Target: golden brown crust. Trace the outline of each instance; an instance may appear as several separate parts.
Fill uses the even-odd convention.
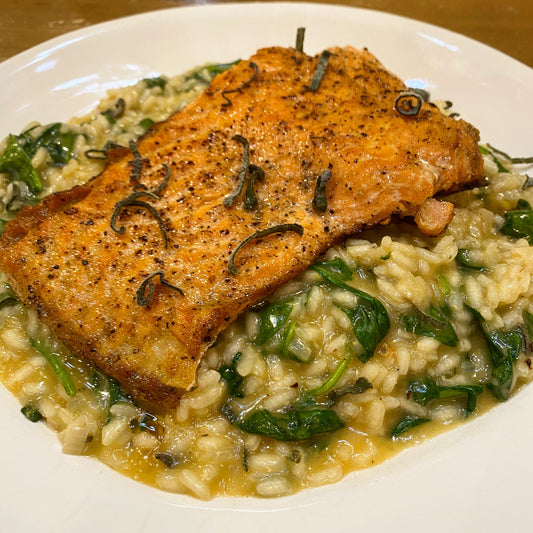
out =
[[[140,398],[166,405],[175,404],[181,393],[194,385],[197,363],[218,334],[244,309],[263,298],[314,262],[321,253],[355,232],[421,205],[432,195],[472,185],[481,178],[482,164],[476,130],[466,123],[445,117],[434,107],[425,103],[416,117],[404,117],[393,107],[397,95],[406,87],[385,69],[368,51],[332,48],[329,65],[317,91],[308,90],[318,60],[290,49],[270,48],[259,51],[251,60],[258,66],[258,77],[244,89],[225,94],[232,102],[228,105],[222,92],[240,88],[252,75],[251,63],[243,61],[216,78],[201,97],[165,122],[156,125],[137,144],[144,161],[140,181],[152,190],[163,181],[168,164],[172,177],[158,199],[144,198],[160,215],[169,241],[165,249],[162,232],[150,211],[139,206],[125,207],[116,221],[125,231],[117,234],[109,225],[115,204],[132,193],[135,185],[131,180],[132,153],[120,153],[102,174],[85,186],[52,196],[37,206],[23,209],[16,221],[9,223],[0,241],[0,266],[26,304],[35,307],[40,315],[75,352],[89,358]],[[256,182],[257,208],[244,210],[242,194],[230,208],[223,205],[224,198],[235,190],[245,147],[233,137],[238,133],[250,143],[250,162],[265,170],[264,182]],[[291,231],[250,242],[235,256],[236,276],[227,271],[231,252],[254,232],[288,222],[302,225],[303,236]],[[312,206],[316,178],[327,168],[333,173],[327,185],[328,208],[318,213]],[[155,276],[153,298],[147,307],[137,304],[136,293],[146,277],[162,270],[168,286]]]

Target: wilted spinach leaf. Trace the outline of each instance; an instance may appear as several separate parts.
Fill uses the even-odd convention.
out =
[[[500,229],[501,233],[510,237],[518,239],[521,238],[526,238],[531,246],[533,243],[533,211],[530,205],[527,201],[520,199],[515,209],[507,212],[504,215],[504,222]]]
[[[412,381],[407,389],[411,392],[412,399],[417,403],[424,406],[433,400],[438,400],[455,399],[462,396],[466,396],[465,414],[468,415],[475,411],[478,396],[483,390],[482,385],[467,385],[441,386],[437,385],[435,381],[430,378],[427,378],[419,381]]]
[[[420,336],[431,337],[448,346],[455,347],[458,343],[458,338],[450,322],[438,308],[432,305],[429,310],[429,314],[426,314],[416,308],[413,314],[403,315],[401,319],[403,326],[407,331]]]
[[[363,348],[362,353],[357,357],[363,362],[367,362],[373,355],[378,344],[387,334],[390,328],[390,320],[385,307],[379,300],[360,290],[350,286],[344,282],[352,278],[352,272],[342,259],[337,258],[333,261],[316,263],[310,267],[320,274],[329,282],[336,286],[353,293],[358,297],[358,305],[354,308],[346,308],[339,306],[339,308],[347,314],[351,321],[354,333]]]
[[[344,427],[344,423],[342,421],[334,411],[326,409],[294,409],[284,413],[273,413],[265,409],[260,409],[248,415],[243,420],[236,422],[239,428],[249,433],[261,435],[273,438],[280,441],[288,441],[305,440],[316,434],[328,433]]]
[[[237,371],[237,366],[243,353],[239,352],[233,357],[231,364],[221,366],[218,371],[225,382],[226,382],[229,396],[241,398],[244,397],[244,392],[242,388],[244,379]]]

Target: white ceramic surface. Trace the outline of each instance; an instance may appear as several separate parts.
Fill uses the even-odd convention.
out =
[[[19,414],[20,405],[0,387],[0,415],[2,434],[0,445],[0,531],[10,532],[67,533],[176,531],[222,533],[303,531],[307,532],[405,531],[460,532],[532,531],[533,523],[530,513],[533,463],[529,456],[533,443],[533,386],[491,412],[371,470],[352,474],[340,483],[275,500],[243,499],[217,499],[206,503],[145,487],[117,474],[91,459],[63,455],[55,436],[42,424],[30,424]],[[367,46],[391,70],[412,83],[430,90],[434,97],[452,100],[457,111],[481,130],[483,139],[514,155],[532,155],[533,93],[533,70],[496,51],[464,37],[433,26],[379,12],[343,7],[296,3],[265,4],[257,3],[170,9],[113,21],[59,37],[25,52],[0,65],[0,136],[19,131],[30,121],[50,122],[88,111],[107,90],[157,73],[174,74],[201,63],[245,58],[263,45],[293,45],[297,26],[306,26],[305,51],[314,54],[329,45]]]

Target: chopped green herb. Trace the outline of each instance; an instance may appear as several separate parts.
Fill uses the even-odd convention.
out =
[[[227,70],[241,61],[240,59],[233,62],[217,64],[208,65],[197,69],[186,77],[186,81],[193,79],[205,82],[205,81],[209,81],[219,74]],[[207,73],[208,80],[207,80],[203,73]]]
[[[130,397],[122,388],[119,382],[115,379],[107,375],[96,367],[93,368],[91,387],[100,395],[106,408],[106,416],[104,424],[107,424],[112,419],[112,415],[110,411],[111,407],[121,400],[127,401],[131,401]]]
[[[391,434],[392,439],[395,440],[401,439],[405,433],[422,424],[430,421],[430,418],[416,417],[408,416],[404,418],[396,425]]]
[[[149,129],[151,126],[155,124],[155,123],[156,122],[149,118],[145,118],[139,122],[139,126],[145,130],[145,131]]]
[[[337,365],[326,381],[321,385],[314,389],[307,391],[307,394],[311,396],[321,396],[326,394],[330,392],[336,385],[342,376],[345,372],[352,357],[352,352],[348,349],[345,356]]]
[[[19,302],[18,298],[16,294],[13,290],[10,285],[6,284],[0,294],[0,308],[6,306],[14,305]]]
[[[453,347],[457,346],[458,342],[458,338],[451,324],[437,307],[430,305],[429,314],[426,314],[416,308],[413,313],[401,316],[402,325],[407,331],[416,335],[434,338],[443,344]]]
[[[232,139],[242,144],[244,147],[243,159],[241,165],[240,171],[239,171],[237,187],[233,193],[225,197],[223,203],[225,207],[229,207],[233,205],[233,204],[244,188],[249,166],[249,149],[250,149],[248,140],[242,136],[237,134],[232,137]]]
[[[429,377],[423,380],[411,382],[407,390],[411,392],[412,399],[417,403],[424,406],[434,400],[456,399],[460,397],[466,396],[465,414],[468,415],[475,411],[478,396],[484,388],[480,385],[469,385],[441,386],[437,385],[435,381]]]
[[[329,169],[323,171],[317,179],[314,193],[314,197],[312,203],[314,209],[319,212],[325,212],[327,208],[327,203],[326,186],[332,175],[331,171]]]
[[[75,396],[77,392],[76,386],[74,384],[71,377],[68,372],[59,355],[43,345],[43,343],[32,338],[30,338],[30,343],[33,348],[43,355],[54,372],[68,396]]]
[[[244,446],[242,457],[242,462],[243,468],[245,472],[248,472],[249,468],[249,450],[245,447]]]
[[[331,391],[328,397],[333,403],[337,403],[339,399],[343,396],[347,394],[361,394],[372,387],[372,385],[365,377],[360,377],[355,383],[344,388]]]
[[[126,207],[140,207],[148,210],[156,220],[161,231],[165,248],[168,244],[167,233],[160,215],[156,209],[151,205],[144,201],[138,199],[143,196],[153,199],[159,199],[159,195],[168,183],[170,176],[170,169],[168,165],[164,163],[166,174],[161,184],[155,189],[151,191],[147,190],[136,190],[127,197],[119,201],[115,204],[110,223],[110,227],[119,234],[123,234],[126,230],[125,226],[116,227],[116,222],[122,210]],[[138,188],[144,188],[144,185],[138,184]]]
[[[316,271],[332,284],[355,294],[359,300],[356,308],[346,308],[339,306],[339,308],[347,314],[351,321],[354,333],[363,349],[362,353],[358,355],[359,360],[366,362],[372,357],[377,346],[387,334],[390,328],[390,320],[385,307],[379,300],[360,290],[346,284],[349,269],[339,257],[332,262],[319,262],[309,267]]]
[[[226,383],[229,396],[240,398],[244,397],[244,392],[243,388],[244,378],[237,372],[237,366],[243,353],[239,352],[233,357],[231,364],[221,366],[218,371],[222,378]]]
[[[126,105],[124,98],[120,98],[115,102],[114,106],[100,113],[105,116],[111,124],[115,123],[117,118],[119,118],[124,114]]]
[[[340,258],[336,258],[330,261],[320,262],[314,263],[311,268],[317,272],[329,282],[342,288],[345,288],[345,284],[341,282],[352,280],[353,273],[349,266]]]
[[[297,464],[301,462],[302,455],[299,449],[293,449],[287,458],[287,460],[288,460]]]
[[[523,346],[524,340],[520,328],[508,331],[493,330],[489,331],[485,321],[479,311],[474,308],[467,305],[467,307],[471,312],[482,331],[487,343],[489,351],[489,357],[492,367],[492,377],[493,381],[487,384],[487,388],[494,394],[499,401],[503,401],[508,399],[513,381],[513,360],[517,359]]]
[[[158,87],[162,89],[164,89],[167,83],[166,79],[162,77],[155,77],[151,78],[147,78],[143,79],[144,82],[147,88],[151,88]]]
[[[526,326],[527,334],[531,342],[532,340],[533,342],[533,314],[531,314],[526,308],[523,312],[523,316],[524,322]]]
[[[148,306],[152,300],[155,290],[155,286],[153,280],[154,277],[159,276],[160,280],[160,284],[164,286],[172,289],[178,292],[182,295],[184,295],[182,289],[167,282],[164,277],[164,271],[160,270],[151,274],[145,278],[139,287],[136,292],[136,298],[138,305],[143,306]]]
[[[257,203],[257,199],[255,195],[254,184],[256,179],[260,181],[263,181],[265,174],[262,168],[255,165],[249,165],[248,169],[249,173],[249,179],[245,195],[245,210],[252,210]]]
[[[19,144],[16,137],[11,134],[9,134],[6,147],[0,158],[0,172],[8,173],[13,180],[19,180],[27,184],[29,189],[33,194],[37,194],[43,190],[43,186],[40,175],[32,165],[31,158]]]
[[[438,278],[438,285],[441,292],[445,297],[449,296],[451,293],[451,286],[447,278],[444,274],[440,274]]]
[[[134,140],[129,140],[129,147],[133,155],[133,160],[128,163],[132,170],[130,176],[130,181],[134,183],[138,183],[142,170],[143,159],[137,147],[137,145]]]
[[[506,153],[494,147],[487,143],[490,150],[496,154],[503,157],[508,160],[513,164],[529,164],[533,163],[533,157],[512,157]]]
[[[504,222],[500,229],[500,233],[516,239],[522,238],[526,238],[531,246],[533,243],[533,211],[530,205],[527,201],[520,199],[515,209],[507,212],[504,215]]]
[[[169,452],[158,452],[155,454],[155,458],[163,463],[167,468],[172,469],[176,467],[179,463],[179,461],[174,455]]]
[[[35,423],[43,419],[43,416],[38,409],[33,406],[29,404],[21,408],[21,413],[30,421]]]
[[[459,248],[455,260],[458,265],[460,265],[461,269],[465,272],[476,271],[485,272],[489,270],[484,266],[476,263],[471,259],[470,254],[470,250],[463,248]]]
[[[290,322],[284,331],[281,337],[280,349],[279,350],[281,356],[285,357],[289,356],[291,342],[292,342],[294,338],[296,333],[297,323],[295,322]]]
[[[306,28],[304,27],[299,27],[297,30],[296,41],[295,46],[295,50],[299,52],[303,52],[303,48],[305,33]]]
[[[344,423],[342,421],[334,411],[326,409],[294,409],[285,413],[273,413],[265,409],[260,409],[248,415],[242,420],[237,423],[238,427],[246,432],[266,436],[281,441],[292,441],[305,440],[316,434],[329,433],[344,427]]]
[[[234,89],[224,90],[221,94],[225,101],[222,105],[225,106],[231,106],[232,102],[226,95],[231,93],[238,92],[250,85],[256,78],[258,74],[258,67],[256,63],[249,61],[249,65],[253,68],[253,73],[249,79],[242,83],[239,87]]]
[[[430,94],[427,90],[420,88],[413,87],[409,87],[409,92],[411,92],[415,93],[421,97],[423,101],[424,102],[429,102],[430,98]]]
[[[502,164],[499,159],[495,156],[493,152],[486,148],[482,146],[479,146],[480,151],[483,155],[487,155],[491,156],[491,158],[496,165],[500,173],[509,173],[509,170],[504,166]]]
[[[233,275],[237,275],[238,271],[234,264],[236,254],[251,241],[265,237],[273,234],[289,232],[290,231],[303,235],[304,230],[302,226],[298,224],[292,224],[281,224],[262,230],[257,231],[242,241],[233,251],[230,256],[228,263],[228,270]]]
[[[420,111],[421,107],[423,103],[423,99],[421,95],[413,90],[408,90],[410,91],[405,91],[398,95],[394,103],[394,107],[401,115],[408,116],[416,116]],[[413,104],[413,99],[417,101]]]
[[[157,437],[158,436],[162,435],[163,431],[162,427],[156,416],[148,412],[145,412],[140,415],[136,417],[131,420],[129,425],[130,429],[149,433]]]
[[[286,302],[284,303],[273,303],[269,305],[259,313],[259,323],[258,334],[255,340],[255,344],[258,346],[262,346],[278,332],[286,323],[292,311],[292,304]]]
[[[314,73],[310,84],[308,89],[312,91],[317,91],[324,76],[326,72],[329,61],[329,58],[331,54],[328,50],[324,50],[320,56]]]

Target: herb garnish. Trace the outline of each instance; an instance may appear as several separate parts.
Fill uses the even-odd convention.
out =
[[[35,423],[43,419],[43,416],[37,408],[30,404],[27,404],[21,408],[21,413],[30,421]]]
[[[123,234],[126,230],[125,226],[116,227],[116,222],[123,208],[128,207],[141,207],[148,210],[155,218],[160,228],[163,238],[165,249],[168,243],[167,233],[162,220],[161,216],[153,206],[144,201],[139,200],[140,197],[145,196],[156,200],[160,199],[159,194],[167,185],[170,177],[170,169],[167,164],[163,164],[166,174],[161,184],[155,189],[151,191],[147,190],[136,190],[128,196],[115,204],[110,223],[110,226],[116,233]],[[145,187],[143,184],[139,184],[135,187]]]
[[[136,292],[136,297],[138,305],[143,306],[148,306],[152,299],[153,295],[155,291],[155,286],[153,280],[154,277],[159,276],[161,285],[172,289],[178,291],[181,295],[185,295],[182,289],[167,282],[164,277],[164,271],[160,270],[151,274],[146,278],[144,280],[139,287]]]
[[[513,164],[533,164],[533,157],[512,157],[506,153],[494,147],[487,143],[487,145],[491,151],[498,155],[503,157],[508,160]]]
[[[324,50],[320,56],[314,73],[310,84],[307,88],[312,91],[317,91],[324,76],[326,72],[329,61],[329,58],[331,54],[328,50]]]
[[[242,192],[248,171],[249,165],[249,144],[248,140],[244,137],[237,134],[232,137],[232,140],[238,141],[240,143],[244,146],[244,152],[240,170],[239,172],[238,179],[237,187],[233,193],[225,197],[223,203],[226,208],[232,206],[236,199]]]
[[[313,396],[321,396],[328,393],[333,389],[340,379],[345,372],[352,357],[352,351],[348,349],[346,354],[344,358],[339,362],[333,371],[325,381],[318,387],[313,389],[306,392],[306,395]]]
[[[287,224],[281,224],[262,230],[257,231],[242,241],[231,254],[228,263],[228,270],[232,275],[236,275],[238,271],[234,264],[235,257],[238,252],[251,241],[253,240],[262,238],[272,234],[281,233],[292,231],[298,233],[300,236],[303,235],[304,229],[301,225],[289,223]]]
[[[154,455],[156,459],[157,459],[163,463],[167,468],[172,469],[176,467],[179,463],[180,461],[174,455],[169,452],[159,452]]]
[[[445,345],[453,347],[457,346],[458,342],[458,338],[450,322],[436,306],[431,305],[427,314],[415,308],[414,312],[402,316],[401,321],[405,330],[416,335],[434,338]]]
[[[245,195],[245,210],[252,210],[257,203],[257,198],[255,194],[254,186],[255,180],[263,181],[265,174],[262,168],[251,164],[247,167],[250,174],[248,183]]]
[[[68,396],[72,397],[76,395],[77,389],[72,380],[65,366],[61,360],[59,355],[43,345],[43,343],[32,338],[30,338],[30,345],[42,355],[43,355],[46,360],[56,375],[60,383],[63,387]]]
[[[440,386],[431,378],[427,377],[425,380],[412,381],[407,389],[411,394],[412,399],[417,403],[424,406],[434,400],[455,399],[466,396],[465,413],[468,416],[475,411],[478,396],[483,390],[482,385],[466,385]]]
[[[120,118],[123,114],[125,110],[125,106],[126,106],[124,98],[119,98],[114,105],[114,106],[100,113],[105,116],[111,124],[114,124],[117,118]]]
[[[135,183],[139,181],[140,176],[142,169],[142,163],[143,161],[135,142],[132,140],[130,140],[129,145],[131,151],[134,157],[128,164],[132,169],[130,176],[130,181]]]
[[[345,426],[334,410],[322,409],[293,408],[285,413],[273,413],[265,409],[260,409],[249,414],[242,420],[237,420],[236,425],[241,429],[249,433],[266,436],[281,441],[292,441],[305,440],[316,434],[329,433]]]
[[[166,79],[162,77],[155,77],[151,78],[144,78],[143,81],[145,83],[146,87],[150,89],[151,88],[158,87],[162,89],[164,89],[167,83],[167,79]]]
[[[258,73],[258,65],[250,60],[249,64],[253,69],[254,71],[251,77],[240,85],[238,88],[226,90],[222,91],[221,95],[226,101],[222,103],[222,106],[228,106],[232,104],[232,102],[226,95],[230,93],[239,92],[243,89],[250,85],[256,78]]]
[[[316,185],[315,187],[314,196],[312,204],[314,209],[319,212],[325,212],[327,208],[327,204],[326,185],[331,178],[332,175],[331,170],[328,169],[323,171],[317,179]]]
[[[423,103],[423,99],[421,95],[413,90],[408,90],[410,91],[405,91],[399,94],[394,103],[394,107],[401,115],[408,116],[416,116],[419,112]],[[416,99],[416,104],[413,104],[413,99]]]
[[[377,346],[387,334],[390,328],[390,320],[385,307],[379,300],[360,290],[345,283],[352,278],[352,271],[340,257],[328,262],[318,262],[310,267],[321,275],[326,280],[336,286],[353,293],[357,296],[358,304],[356,308],[346,308],[339,306],[341,310],[345,312],[351,320],[353,331],[363,349],[362,353],[358,355],[359,361],[366,362],[372,357]]]
[[[417,94],[421,97],[424,102],[429,102],[430,98],[430,93],[424,89],[412,87],[409,87],[409,91]],[[451,102],[449,102],[450,104],[451,106]]]
[[[26,183],[31,193],[36,194],[43,190],[43,186],[40,175],[32,165],[31,158],[19,144],[16,136],[9,134],[6,147],[0,159],[0,172],[8,173],[12,179],[21,181]]]
[[[254,208],[257,203],[257,199],[255,195],[254,184],[256,179],[262,181],[265,175],[264,171],[259,167],[250,163],[250,146],[248,140],[244,137],[236,133],[231,139],[240,142],[244,147],[243,159],[239,173],[237,186],[234,192],[224,198],[223,204],[226,208],[232,206],[235,201],[242,192],[248,175],[249,173],[249,179],[245,195],[245,209],[250,210]]]
[[[427,418],[408,416],[406,416],[396,425],[391,434],[392,440],[397,440],[401,438],[403,434],[418,426],[422,424],[430,421],[431,419]]]
[[[489,332],[487,325],[480,312],[474,308],[466,305],[479,325],[487,343],[489,353],[489,357],[492,367],[492,382],[487,383],[486,386],[499,401],[505,401],[509,398],[510,392],[513,382],[513,361],[517,359],[522,348],[524,340],[521,332],[519,328],[513,330],[505,331],[496,329]]]
[[[305,34],[305,27],[299,27],[297,30],[296,40],[295,49],[298,52],[302,52],[303,54],[303,46]]]
[[[292,311],[293,305],[287,302],[278,302],[269,305],[259,313],[259,319],[258,334],[254,342],[258,346],[262,346],[278,332],[281,330],[286,323]]]
[[[488,268],[484,266],[473,261],[470,256],[470,250],[465,248],[459,248],[456,255],[455,260],[458,265],[460,265],[461,269],[465,272],[476,271],[483,272],[487,272]]]
[[[494,163],[496,164],[499,173],[509,173],[509,171],[500,161],[494,154],[492,151],[482,146],[478,146],[480,151],[483,155],[489,155]]]
[[[228,396],[240,398],[244,397],[244,389],[243,391],[244,378],[237,372],[237,366],[242,356],[242,352],[237,352],[233,358],[231,363],[226,365],[222,365],[218,370],[221,377],[226,383],[227,386]]]
[[[500,233],[516,239],[522,238],[526,238],[531,246],[533,243],[533,211],[530,205],[526,200],[521,199],[517,201],[516,209],[508,211],[504,214],[504,222],[500,229]]]
[[[102,149],[89,149],[84,152],[85,157],[89,159],[106,160],[108,156],[109,151],[113,149],[124,148],[123,146],[113,141],[107,141]]]

